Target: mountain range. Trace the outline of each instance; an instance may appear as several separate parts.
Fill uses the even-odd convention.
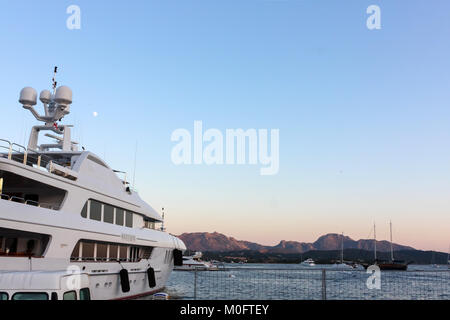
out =
[[[329,234],[321,236],[318,240],[312,243],[299,242],[295,241],[281,241],[278,245],[272,246],[267,246],[256,243],[239,240],[216,232],[214,233],[184,233],[178,237],[183,240],[187,248],[192,251],[213,252],[222,252],[243,251],[247,250],[252,251],[257,251],[261,253],[280,253],[284,254],[303,253],[311,251],[320,251],[341,250],[342,235],[336,234]],[[344,249],[357,249],[369,251],[374,251],[374,239],[368,239],[354,240],[344,235]],[[389,241],[377,241],[376,244],[378,252],[386,252],[390,251],[391,245]],[[416,250],[408,246],[397,244],[393,244],[394,251],[407,250]]]

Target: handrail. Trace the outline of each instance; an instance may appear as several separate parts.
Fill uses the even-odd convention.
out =
[[[39,152],[25,147],[19,144],[10,142],[10,141],[4,139],[0,139],[0,141],[7,145],[0,145],[0,148],[7,149],[8,151],[7,156],[8,160],[18,161],[24,165],[35,166],[39,168],[45,169],[51,173],[52,173],[50,169],[53,160],[49,157]],[[48,169],[47,167],[50,163],[50,167]],[[19,159],[16,158],[19,157]]]
[[[51,210],[57,211],[61,207],[55,206],[52,204],[45,203],[41,203],[31,200],[26,200],[23,198],[15,196],[10,196],[6,194],[0,194],[0,199],[3,200],[15,202],[19,202],[23,204]],[[14,201],[17,200],[19,201]]]

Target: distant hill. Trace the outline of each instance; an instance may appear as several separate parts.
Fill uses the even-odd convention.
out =
[[[266,246],[256,243],[238,240],[216,232],[214,233],[184,233],[178,237],[183,240],[189,250],[193,251],[212,252],[253,251],[264,253],[297,254],[312,251],[327,251],[340,250],[341,246],[341,235],[337,234],[328,234],[321,237],[313,243],[307,243],[292,241],[281,241],[277,246]],[[344,237],[344,249],[357,249],[369,251],[374,251],[374,240],[366,239],[356,241],[348,237]],[[387,241],[377,241],[377,251],[382,252],[386,252],[390,251],[390,243]],[[416,250],[411,247],[397,244],[393,244],[394,251],[399,251]]]

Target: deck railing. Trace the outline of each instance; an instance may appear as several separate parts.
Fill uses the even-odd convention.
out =
[[[20,203],[27,205],[53,210],[57,211],[61,208],[52,204],[42,203],[31,200],[27,200],[23,198],[15,196],[11,196],[6,194],[0,194],[0,199],[3,200]]]
[[[0,156],[23,164],[41,169],[46,169],[48,172],[47,165],[52,163],[51,158],[33,150],[27,148],[23,146],[9,141],[4,139],[0,139]]]

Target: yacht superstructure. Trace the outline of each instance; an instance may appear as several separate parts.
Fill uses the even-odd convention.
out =
[[[78,150],[78,144],[71,140],[71,125],[57,125],[65,115],[69,114],[72,101],[72,91],[64,86],[57,88],[55,82],[53,93],[44,89],[39,97],[44,106],[45,115],[40,115],[34,108],[37,102],[37,92],[31,88],[24,88],[20,95],[20,103],[44,124],[32,128],[28,148],[0,139],[0,254],[0,299],[27,300],[46,299],[126,299],[154,293],[162,290],[175,264],[182,264],[182,253],[186,248],[182,241],[157,227],[164,221],[162,217],[133,190],[125,179],[121,179],[105,162],[92,152]],[[47,132],[46,136],[55,140],[54,144],[38,144],[39,134],[43,131]]]

